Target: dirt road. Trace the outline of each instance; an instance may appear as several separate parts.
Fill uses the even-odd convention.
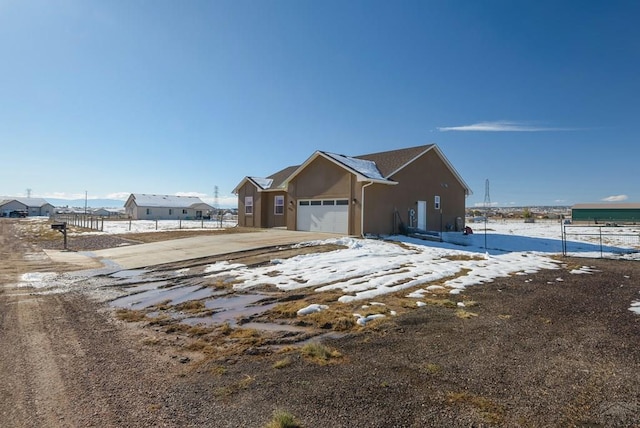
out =
[[[18,221],[0,219],[0,427],[264,427],[277,408],[293,413],[305,427],[487,427],[640,427],[640,317],[628,310],[632,302],[640,299],[640,263],[604,260],[564,259],[564,269],[498,279],[493,283],[465,289],[463,299],[476,302],[463,318],[447,305],[431,305],[324,342],[340,355],[322,365],[293,346],[269,350],[259,345],[261,338],[251,331],[239,329],[235,338],[227,330],[195,331],[189,343],[175,324],[159,325],[148,320],[127,324],[114,318],[113,311],[76,290],[49,295],[35,288],[17,286],[21,274],[71,271],[76,267],[51,263]],[[207,334],[226,335],[232,341],[252,340],[258,345],[245,347],[236,355],[219,352],[216,341],[206,342]],[[588,263],[593,273],[575,276],[568,271]],[[186,349],[184,343],[201,346]]]
[[[178,363],[156,352],[150,353],[140,342],[140,338],[125,326],[116,324],[93,303],[81,294],[35,294],[32,289],[15,286],[20,275],[27,272],[70,270],[70,266],[52,265],[28,239],[16,239],[21,233],[16,222],[2,220],[0,224],[0,344],[0,427],[158,426],[175,424],[162,412],[161,402],[165,394],[164,390]]]

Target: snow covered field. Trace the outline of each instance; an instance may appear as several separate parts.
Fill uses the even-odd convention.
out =
[[[101,225],[103,229],[101,233],[112,234],[141,233],[161,231],[180,230],[189,229],[193,230],[200,229],[213,229],[234,227],[238,224],[236,219],[222,220],[222,222],[215,220],[121,220],[117,221],[113,220],[105,220]],[[77,235],[91,234],[96,232],[82,232]]]
[[[543,269],[558,269],[561,263],[550,256],[562,253],[561,225],[557,222],[531,223],[505,222],[488,222],[486,237],[483,224],[469,237],[468,247],[396,236],[390,238],[402,242],[403,246],[383,240],[342,237],[328,240],[322,242],[342,245],[347,248],[331,252],[304,255],[282,260],[272,260],[271,264],[256,268],[219,262],[209,267],[212,277],[232,277],[240,281],[236,288],[245,291],[264,284],[271,284],[283,290],[310,288],[318,292],[331,290],[341,292],[340,302],[360,301],[364,304],[384,294],[413,289],[408,296],[416,299],[416,305],[421,305],[420,299],[437,289],[444,289],[455,295],[466,287],[491,282],[496,278],[517,275],[525,276]],[[584,241],[567,243],[571,254],[592,257],[600,257],[600,245]],[[640,255],[630,247],[617,247],[610,245],[604,248],[609,256],[640,260]],[[620,234],[639,234],[636,228],[616,228]],[[589,274],[588,259],[585,259],[585,266],[569,274]],[[631,310],[638,311],[640,303],[632,302]],[[443,285],[431,285],[438,281]],[[323,310],[319,305],[314,310]],[[563,281],[560,275],[556,281]]]
[[[340,293],[339,302],[361,302],[366,306],[382,295],[407,290],[407,296],[415,299],[418,306],[422,304],[420,299],[437,290],[457,294],[467,287],[492,282],[495,278],[518,275],[528,282],[526,276],[542,269],[558,269],[562,262],[553,257],[562,253],[562,228],[558,221],[527,223],[520,221],[490,221],[484,231],[484,223],[470,223],[475,233],[464,236],[466,246],[430,241],[394,235],[387,240],[338,237],[319,242],[309,242],[300,245],[330,243],[342,245],[344,249],[328,252],[302,255],[287,259],[274,259],[267,265],[255,267],[219,262],[208,266],[206,271],[210,277],[224,279],[233,278],[239,281],[235,289],[247,291],[267,283],[283,290],[305,289],[320,292],[329,290]],[[614,227],[602,231],[605,244],[601,246],[599,229],[589,228],[579,232],[589,235],[570,236],[567,245],[568,255],[584,257],[584,267],[572,271],[568,274],[590,274],[589,257],[612,257],[640,261],[640,231],[638,227]],[[64,281],[40,278],[41,274],[26,274],[22,281],[25,286],[36,287]],[[128,230],[129,221],[121,222],[105,222],[105,233],[121,233]],[[131,231],[141,232],[150,227],[155,231],[155,222],[137,221]],[[630,302],[630,310],[640,313],[640,294],[637,301]],[[323,310],[326,306],[316,305],[313,310]],[[557,282],[564,280],[559,273]]]

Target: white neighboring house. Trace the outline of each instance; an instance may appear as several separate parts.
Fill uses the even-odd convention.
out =
[[[125,213],[129,218],[134,219],[156,220],[201,219],[209,217],[213,207],[205,203],[199,197],[162,195],[142,194],[131,194],[125,203]]]
[[[55,207],[42,198],[4,197],[0,196],[0,217],[8,217],[12,215],[12,213],[25,213],[29,216],[49,216],[53,214]]]

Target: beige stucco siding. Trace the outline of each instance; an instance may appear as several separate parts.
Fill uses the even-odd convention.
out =
[[[373,184],[365,189],[365,222],[364,233],[369,234],[387,234],[399,231],[393,230],[394,222],[394,210],[397,210],[400,218],[405,225],[409,225],[409,210],[413,209],[417,212],[418,201],[427,201],[427,229],[434,231],[446,230],[447,225],[455,226],[457,217],[464,218],[465,202],[465,190],[446,165],[435,152],[430,151],[389,178],[399,184],[391,186],[382,184]],[[440,210],[436,210],[434,202],[435,196],[440,196],[442,216]]]
[[[238,225],[246,227],[267,227],[262,225],[261,210],[261,193],[251,182],[247,182],[238,190]],[[253,197],[253,214],[245,214],[245,199],[248,195]]]
[[[264,206],[262,224],[266,227],[286,227],[286,217],[288,212],[287,207],[289,201],[285,192],[275,191],[264,192],[261,197],[261,201]],[[283,214],[276,214],[276,196],[280,196],[284,198]]]
[[[354,220],[357,207],[353,202],[354,196],[355,176],[348,171],[323,157],[319,156],[310,163],[289,183],[288,192],[293,204],[289,204],[287,199],[287,215],[286,224],[288,229],[296,231],[297,223],[297,201],[301,199],[349,199],[349,234],[354,234]]]

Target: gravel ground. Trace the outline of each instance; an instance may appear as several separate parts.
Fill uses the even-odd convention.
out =
[[[341,355],[322,364],[302,355],[299,347],[274,349],[248,348],[238,355],[185,348],[183,337],[147,323],[125,323],[116,319],[112,310],[80,293],[35,295],[27,289],[15,287],[15,277],[23,272],[59,268],[31,256],[43,245],[20,236],[15,221],[0,221],[0,317],[0,427],[46,426],[123,426],[264,427],[276,408],[290,412],[307,427],[413,427],[436,426],[459,427],[479,426],[524,427],[640,427],[640,317],[628,310],[632,301],[640,299],[640,264],[628,261],[565,259],[565,270],[545,271],[525,277],[515,276],[465,290],[464,299],[477,302],[462,319],[455,308],[428,306],[383,322],[375,322],[342,338],[323,341]],[[112,244],[111,237],[97,236],[83,242],[81,250],[93,250]],[[598,270],[590,275],[571,275],[568,270],[586,264]]]

